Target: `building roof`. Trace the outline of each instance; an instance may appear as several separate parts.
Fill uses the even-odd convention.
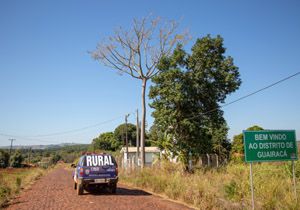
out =
[[[36,165],[31,163],[22,163],[21,165],[29,167],[36,167]]]
[[[145,147],[145,152],[159,153],[160,151],[161,150],[157,147]],[[128,147],[128,151],[129,153],[133,153],[137,152],[137,147]],[[123,147],[120,152],[120,153],[124,153],[122,152],[126,151],[126,147]],[[141,147],[140,150],[141,152]]]

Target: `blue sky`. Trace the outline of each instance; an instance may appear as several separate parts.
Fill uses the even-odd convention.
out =
[[[229,96],[225,101],[228,103],[300,71],[299,65],[300,57],[300,5],[299,1],[232,1],[216,0],[164,1],[78,1],[71,0],[25,1],[18,0],[8,1],[0,0],[0,146],[6,146],[10,144],[9,138],[18,140],[13,144],[20,145],[47,144],[67,142],[89,143],[101,133],[114,130],[119,124],[123,123],[125,114],[131,113],[128,122],[136,124],[135,111],[138,107],[141,114],[141,92],[142,82],[127,75],[119,76],[114,69],[110,69],[93,60],[87,52],[95,49],[97,42],[112,35],[115,28],[120,25],[124,28],[128,28],[135,18],[139,19],[153,12],[168,20],[178,20],[184,16],[180,27],[185,28],[189,26],[194,38],[184,47],[188,53],[197,38],[211,34],[212,38],[219,34],[224,38],[224,44],[227,49],[226,54],[232,56],[239,69],[243,83],[238,91]],[[223,108],[230,131],[228,136],[231,140],[233,136],[254,125],[258,125],[267,129],[289,129],[296,130],[297,139],[300,139],[300,74],[271,88]],[[152,125],[151,110],[148,106],[147,113],[148,128]],[[65,133],[57,136],[48,134]]]

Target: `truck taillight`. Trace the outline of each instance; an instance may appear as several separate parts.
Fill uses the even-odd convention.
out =
[[[116,168],[116,175],[118,175],[118,168]]]
[[[80,175],[83,175],[83,168],[80,168]]]

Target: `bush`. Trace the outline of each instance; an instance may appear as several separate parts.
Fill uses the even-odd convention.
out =
[[[7,186],[5,182],[1,182],[0,187],[0,208],[8,201],[11,194],[11,190],[12,191],[10,187]]]
[[[21,178],[20,177],[16,177],[16,183],[17,189],[20,189],[21,187]]]
[[[226,197],[230,199],[234,199],[235,196],[236,198],[237,190],[237,185],[235,181],[233,180],[231,180],[229,184],[225,184],[224,186]]]

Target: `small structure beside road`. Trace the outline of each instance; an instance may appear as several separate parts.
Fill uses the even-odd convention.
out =
[[[132,165],[136,166],[138,162],[138,166],[140,166],[140,157],[138,161],[137,158],[137,147],[128,147],[128,158],[126,152],[126,147],[123,147],[120,152],[122,155],[122,161],[123,167],[128,167],[131,165]],[[158,147],[145,147],[145,161],[146,165],[152,165],[154,161],[158,158],[161,151],[160,150]],[[141,156],[141,148],[139,148],[139,153]]]

